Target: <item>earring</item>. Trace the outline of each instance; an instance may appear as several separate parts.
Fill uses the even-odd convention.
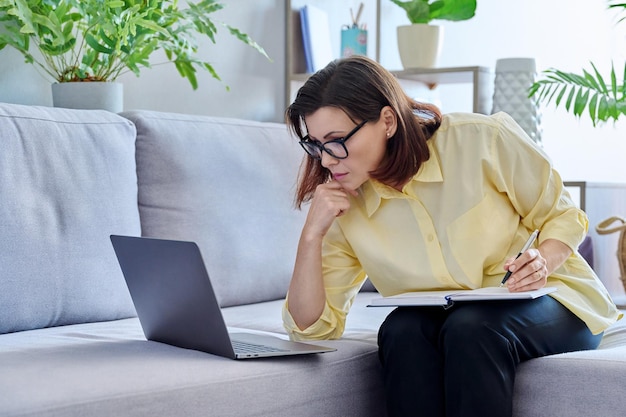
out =
[[[391,132],[387,132],[387,137],[389,138],[391,134],[389,133]]]

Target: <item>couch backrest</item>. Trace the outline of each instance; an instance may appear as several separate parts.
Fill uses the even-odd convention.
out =
[[[134,154],[135,128],[129,121],[117,115],[103,111],[86,111],[6,104],[0,103],[0,333],[59,325],[108,320],[132,316],[135,312],[109,240],[110,233],[139,235],[140,227],[137,205],[137,191]]]
[[[307,212],[294,209],[294,193],[298,170],[304,154],[297,142],[289,134],[284,124],[255,122],[241,120],[145,111],[134,111],[121,114],[134,122],[137,129],[136,155],[139,191],[139,206],[143,236],[194,241],[198,243],[217,295],[223,307],[283,298],[287,290],[293,267],[298,239]]]

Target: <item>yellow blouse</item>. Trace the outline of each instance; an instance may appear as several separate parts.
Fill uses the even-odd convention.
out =
[[[344,331],[346,316],[355,297],[367,276],[383,296],[409,291],[449,289],[470,289],[499,285],[504,275],[503,264],[506,259],[516,255],[534,229],[541,230],[535,246],[545,239],[556,239],[568,245],[575,252],[548,279],[547,285],[559,288],[552,296],[585,322],[596,335],[622,316],[604,286],[590,267],[576,250],[587,232],[588,222],[586,214],[575,206],[548,158],[524,133],[511,117],[504,113],[488,116],[476,114],[453,113],[444,116],[441,126],[429,142],[430,158],[401,192],[371,179],[359,188],[359,196],[352,198],[350,211],[336,219],[325,237],[323,247],[323,272],[327,304],[317,322],[302,331],[297,327],[288,311],[288,296],[283,311],[284,326],[292,339],[338,339]]]

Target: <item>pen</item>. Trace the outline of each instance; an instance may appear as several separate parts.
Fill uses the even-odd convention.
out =
[[[521,250],[516,257],[516,259],[529,249],[532,244],[537,237],[540,231],[536,229],[530,236],[529,238],[526,242]],[[506,282],[512,274],[511,270],[507,271],[501,282],[500,286],[503,287]]]

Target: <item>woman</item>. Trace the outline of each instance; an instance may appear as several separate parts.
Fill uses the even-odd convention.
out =
[[[308,155],[298,186],[296,204],[311,202],[300,240],[293,275],[283,313],[284,324],[293,339],[340,338],[351,303],[367,276],[383,296],[409,291],[476,288],[499,285],[506,271],[513,272],[506,284],[510,291],[527,291],[549,285],[559,288],[556,293],[529,301],[457,303],[453,308],[399,307],[386,318],[379,331],[379,353],[384,372],[389,415],[451,416],[511,416],[515,367],[524,360],[550,354],[598,347],[604,329],[619,318],[619,313],[600,281],[576,250],[588,228],[586,216],[572,202],[550,162],[508,115],[502,113],[491,116],[458,113],[442,116],[437,108],[411,100],[390,73],[369,58],[357,56],[331,63],[308,80],[287,110],[288,123]],[[534,229],[541,230],[537,243],[518,258],[514,258]]]

